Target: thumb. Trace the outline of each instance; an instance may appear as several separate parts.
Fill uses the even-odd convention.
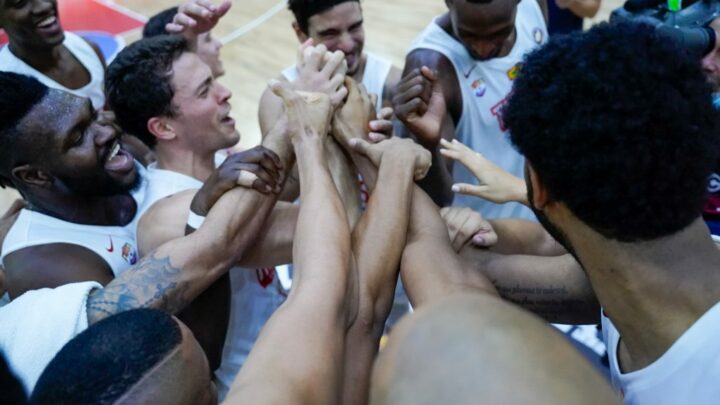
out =
[[[257,175],[249,171],[245,170],[240,170],[236,182],[238,186],[249,188],[253,186],[254,182],[258,179]]]
[[[464,183],[457,183],[452,185],[452,190],[453,192],[466,195],[471,195],[480,197],[484,197],[484,192],[487,187],[485,186],[481,186]]]
[[[281,98],[286,103],[292,100],[292,99],[298,95],[293,91],[289,82],[281,81],[274,79],[269,82],[269,86],[275,95]]]
[[[483,231],[479,232],[473,236],[472,241],[472,245],[479,247],[489,247],[494,246],[497,242],[497,235],[494,231],[490,230],[491,231]]]
[[[350,146],[354,151],[359,153],[365,156],[369,156],[369,150],[371,146],[371,144],[364,140],[360,138],[354,138],[349,141]]]

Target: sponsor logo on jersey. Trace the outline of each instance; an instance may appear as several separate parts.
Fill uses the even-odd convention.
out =
[[[112,238],[113,237],[109,236],[110,244],[106,249],[109,253],[113,253],[114,251],[114,247],[113,243]]]
[[[273,282],[275,275],[275,268],[264,268],[262,269],[256,269],[256,273],[257,279],[259,283],[263,288],[267,288]]]
[[[523,64],[522,62],[519,62],[507,71],[507,76],[509,80],[514,81],[518,76],[522,68]]]
[[[536,44],[540,44],[543,42],[544,38],[544,34],[541,28],[536,27],[533,31],[533,38],[536,43]]]
[[[483,97],[485,94],[487,90],[487,86],[483,79],[479,78],[481,79],[474,80],[471,86],[474,91],[475,96],[478,97]]]
[[[122,248],[122,256],[125,261],[132,265],[134,265],[137,261],[137,253],[133,246],[129,243],[125,243],[123,247]]]

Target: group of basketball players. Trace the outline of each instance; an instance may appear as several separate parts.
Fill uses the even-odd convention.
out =
[[[137,403],[198,404],[203,403],[422,404],[450,403],[647,404],[712,403],[718,395],[720,319],[720,254],[702,217],[708,178],[717,166],[720,122],[712,101],[720,75],[720,45],[699,62],[647,24],[601,24],[583,33],[548,38],[546,0],[445,0],[449,11],[430,22],[410,47],[403,70],[364,49],[362,4],[357,0],[288,0],[299,45],[296,64],[279,73],[260,99],[261,145],[238,153],[232,150],[239,140],[230,104],[232,92],[216,80],[226,71],[212,30],[232,6],[229,1],[192,0],[151,17],[140,40],[124,48],[108,66],[97,46],[61,28],[55,0],[0,0],[0,24],[11,41],[0,52],[0,184],[23,195],[0,220],[0,293],[6,296],[0,307],[0,402],[48,404]],[[609,380],[547,323],[600,324],[609,359]],[[414,312],[401,318],[380,353],[380,342],[396,298],[399,278]],[[280,283],[274,266],[292,264],[292,286],[288,292]]]

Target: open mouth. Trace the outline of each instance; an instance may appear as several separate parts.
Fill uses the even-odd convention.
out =
[[[36,27],[41,34],[48,35],[55,35],[62,31],[61,30],[58,19],[56,15],[52,15],[45,18],[38,23]]]
[[[106,170],[116,172],[127,172],[133,168],[133,159],[126,151],[122,150],[119,140],[116,140],[114,144],[111,148],[105,160],[104,166]]]

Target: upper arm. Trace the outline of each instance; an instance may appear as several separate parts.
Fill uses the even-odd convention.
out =
[[[276,124],[276,123],[281,116],[284,110],[283,101],[273,93],[273,92],[268,85],[261,97],[259,105],[258,116],[262,137],[264,138]],[[282,75],[275,80],[284,81],[288,81]]]
[[[542,256],[556,256],[563,255],[567,253],[566,249],[555,240],[545,229],[542,225],[531,221],[518,219],[501,219],[489,221],[498,236],[498,244],[489,249],[493,251],[505,254],[518,254]]]
[[[153,204],[149,210],[143,215],[138,225],[137,238],[140,257],[144,256],[166,242],[185,236],[185,227],[192,200],[198,191],[194,189],[181,192],[162,199]]]
[[[54,243],[29,247],[10,253],[4,258],[5,270],[5,281],[8,293],[14,298],[29,290],[34,290],[44,288],[53,288],[71,283],[89,281],[96,281],[104,285],[113,279],[113,273],[107,262],[94,252],[84,247],[78,245],[62,243]]]

